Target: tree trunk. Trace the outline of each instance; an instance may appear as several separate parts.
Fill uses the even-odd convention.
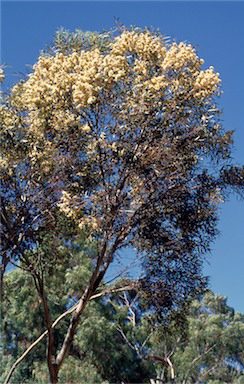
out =
[[[37,274],[34,278],[35,283],[40,296],[42,300],[43,307],[46,326],[48,333],[47,354],[47,363],[49,371],[50,381],[51,384],[57,384],[58,382],[58,374],[59,368],[55,361],[56,360],[54,354],[54,329],[52,328],[52,324],[49,307],[48,304],[48,300],[46,295],[44,291],[44,282],[42,278],[38,275]]]
[[[57,364],[52,364],[52,367],[49,368],[50,382],[50,384],[58,384],[59,379],[58,378],[58,372],[59,372]]]
[[[5,266],[3,263],[0,268],[0,302],[2,302],[3,298],[3,278],[5,270]]]

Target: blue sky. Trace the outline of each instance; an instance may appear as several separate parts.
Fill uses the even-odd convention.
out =
[[[117,1],[89,1],[85,2],[81,1],[1,1],[1,62],[9,67],[7,83],[12,84],[18,80],[17,72],[26,72],[26,65],[33,65],[37,59],[40,50],[50,43],[55,32],[61,26],[72,31],[76,29],[99,31],[114,27],[114,18],[119,18],[121,22],[127,26],[134,25],[141,27],[152,26],[160,29],[163,35],[170,36],[177,41],[191,42],[197,49],[200,57],[204,58],[206,66],[213,65],[221,75],[223,93],[219,105],[223,110],[223,124],[226,129],[234,129],[235,149],[234,156],[236,163],[244,163],[244,41],[244,2],[209,1],[173,1],[169,2],[159,1]],[[210,265],[206,265],[204,269],[205,273],[210,276],[210,286],[215,292],[228,296],[228,303],[237,310],[244,312],[244,203],[239,201],[234,196],[221,207],[219,227],[221,235],[214,243],[212,252],[209,258]]]

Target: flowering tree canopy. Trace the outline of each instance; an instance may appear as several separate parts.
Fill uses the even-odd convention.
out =
[[[161,311],[163,305],[177,307],[198,284],[201,264],[201,254],[207,250],[216,233],[217,205],[222,202],[229,185],[239,190],[243,185],[243,171],[231,163],[232,131],[223,132],[219,116],[221,112],[216,105],[216,98],[219,94],[220,79],[213,67],[203,69],[204,63],[190,44],[167,42],[159,33],[136,29],[123,30],[115,35],[109,33],[95,34],[67,34],[60,32],[53,47],[40,56],[27,80],[19,82],[12,90],[10,97],[1,105],[2,133],[5,138],[3,148],[2,167],[6,189],[3,196],[5,213],[3,223],[5,234],[6,254],[17,254],[26,261],[26,248],[41,241],[37,235],[42,227],[57,233],[58,216],[66,217],[77,231],[84,231],[96,240],[98,250],[90,280],[82,296],[60,352],[54,354],[53,345],[49,348],[49,366],[52,383],[57,381],[57,374],[72,342],[79,318],[86,304],[101,282],[117,251],[128,246],[134,246],[144,257],[145,274],[142,285],[147,293],[154,292],[155,303]],[[21,214],[13,236],[13,224],[16,219],[16,207],[20,201],[26,211]],[[12,183],[11,192],[7,192],[10,179]]]

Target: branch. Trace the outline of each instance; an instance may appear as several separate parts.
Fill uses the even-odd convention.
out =
[[[152,360],[158,361],[163,364],[168,364],[170,368],[171,376],[171,381],[173,384],[175,377],[174,368],[172,363],[168,356],[166,357],[165,358],[157,355],[148,355],[144,357],[147,359],[154,359]]]
[[[141,256],[139,257],[137,256],[136,260],[131,262],[132,263],[127,264],[126,267],[122,268],[118,273],[118,274],[113,277],[109,277],[114,275],[107,276],[111,279],[105,282],[106,285],[109,284],[115,280],[116,280],[121,276],[123,276],[126,271],[130,269],[131,269],[132,265],[134,267],[138,262],[139,264],[139,260],[143,257]]]
[[[191,366],[195,365],[194,364],[194,363],[207,354],[216,346],[216,343],[213,344],[213,345],[206,350],[205,349],[204,353],[198,356],[192,361]]]
[[[130,231],[130,228],[123,228],[120,232],[113,245],[107,259],[104,264],[102,269],[99,273],[96,280],[94,285],[95,289],[95,291],[103,279],[107,270],[111,263],[115,252],[118,247],[127,236]]]
[[[169,358],[168,356],[166,359],[166,360],[170,368],[171,375],[171,379],[173,383],[174,381],[175,376],[174,372],[174,368],[172,363],[170,359]]]
[[[56,365],[58,370],[59,370],[65,358],[68,353],[71,346],[80,317],[85,308],[86,305],[92,295],[96,290],[101,280],[99,280],[100,275],[99,270],[106,256],[107,248],[107,242],[108,238],[106,233],[104,244],[101,252],[98,256],[96,266],[81,298],[79,301],[72,319],[71,321],[64,340],[60,351],[57,356],[56,361]],[[112,258],[114,253],[116,249],[116,241],[112,247],[108,255],[108,259]]]
[[[54,345],[54,332],[52,326],[50,313],[47,299],[46,295],[44,291],[44,287],[43,280],[39,277],[38,276],[38,280],[40,288],[40,296],[42,300],[44,312],[44,315],[46,326],[48,333],[48,338],[47,357],[47,361],[50,375],[52,380],[55,374],[54,369],[53,361],[54,357],[53,353]]]
[[[3,279],[6,268],[10,260],[10,257],[9,257],[5,255],[3,255],[2,258],[2,264],[0,266],[0,301],[2,301],[3,297]]]
[[[48,330],[47,330],[41,334],[38,339],[33,342],[27,349],[16,361],[11,368],[6,379],[5,380],[4,384],[8,384],[16,368],[19,364],[34,348],[37,344],[45,338],[48,333]],[[107,294],[109,294],[126,290],[131,290],[135,288],[134,284],[130,285],[118,288],[110,289],[104,291],[97,294],[91,296],[89,300],[93,300],[104,296]],[[51,327],[52,328],[53,328],[65,317],[76,309],[79,303],[80,302],[78,302],[68,310],[59,316],[54,322]]]
[[[117,329],[120,333],[125,341],[131,349],[136,350],[134,345],[131,343],[130,342],[123,331],[121,327],[119,327],[121,326],[117,327]]]
[[[131,316],[127,315],[129,316],[127,317],[132,323],[133,327],[135,327],[136,323],[136,317],[135,313],[132,309],[132,307],[134,303],[137,299],[140,296],[137,294],[134,299],[130,304],[126,296],[126,294],[127,293],[123,292],[124,301],[126,306],[128,309],[128,310],[131,314]]]
[[[166,363],[165,358],[163,358],[157,355],[147,355],[146,354],[145,359],[153,359],[153,360],[161,362],[163,364],[165,364]]]
[[[146,344],[149,339],[153,333],[153,331],[151,331],[145,339],[142,344],[141,348],[143,348]]]
[[[10,259],[10,264],[11,264],[17,268],[22,270],[26,272],[30,272],[30,270],[24,267],[17,264]]]
[[[204,353],[199,355],[195,358],[193,360],[190,365],[190,368],[189,368],[184,376],[185,378],[183,382],[183,384],[186,383],[186,379],[190,371],[196,362],[211,351],[216,345],[216,343],[213,344],[213,345],[204,351]]]
[[[223,359],[218,362],[212,367],[205,371],[203,371],[200,375],[200,379],[208,375],[211,371],[215,371],[217,367],[219,367],[224,361],[224,359]]]

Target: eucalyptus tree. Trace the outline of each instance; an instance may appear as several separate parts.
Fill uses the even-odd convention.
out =
[[[126,333],[128,338],[130,338],[129,332],[132,326],[139,344],[143,334],[147,336],[147,326],[140,329],[140,319],[135,323],[128,323],[128,308],[123,304],[118,305],[114,297],[110,295],[93,301],[87,308],[77,330],[76,336],[70,350],[69,357],[65,361],[59,374],[60,382],[82,383],[80,382],[95,383],[148,382],[148,377],[154,377],[154,368],[152,362],[143,360],[122,335]],[[0,321],[1,335],[1,351],[2,363],[0,369],[0,381],[4,382],[12,364],[22,355],[33,340],[37,339],[39,335],[45,331],[45,318],[41,299],[34,287],[34,282],[28,271],[18,268],[9,272],[5,279],[5,290],[9,293],[3,297],[1,305],[1,317]],[[77,246],[72,249],[73,257],[66,257],[63,251],[63,264],[55,267],[55,277],[51,274],[47,277],[46,284],[48,288],[48,300],[50,311],[55,318],[64,312],[66,308],[77,302],[81,283],[85,285],[91,268],[90,260],[85,249],[80,250]],[[18,365],[12,376],[13,382],[19,382],[43,384],[48,382],[49,376],[45,355],[45,338],[43,341],[37,344],[30,355],[29,353],[22,363]],[[54,329],[56,343],[58,348],[65,334],[69,321],[68,317],[64,317]],[[126,297],[126,291],[121,292],[122,298]],[[122,282],[116,282],[121,286]]]
[[[129,246],[134,246],[144,259],[145,275],[140,285],[149,296],[161,315],[179,308],[192,291],[201,284],[201,255],[208,250],[216,234],[217,207],[231,186],[243,192],[243,170],[232,164],[231,157],[232,131],[223,132],[215,97],[219,94],[220,78],[213,67],[203,69],[203,62],[190,44],[167,42],[160,33],[147,30],[122,28],[114,33],[81,33],[71,34],[61,31],[56,38],[56,44],[39,58],[27,80],[22,81],[13,87],[10,97],[1,105],[2,134],[10,140],[4,142],[2,165],[4,183],[3,200],[3,219],[5,266],[10,257],[20,257],[33,277],[44,306],[45,323],[48,330],[47,359],[51,383],[57,383],[59,371],[71,347],[79,321],[89,300],[96,292],[117,252]],[[90,236],[96,243],[96,251],[89,280],[85,288],[80,284],[80,299],[61,347],[57,349],[48,302],[48,290],[45,284],[43,264],[52,254],[37,255],[35,251],[48,234],[62,241],[66,234],[64,222],[71,223],[71,238],[80,231]],[[25,207],[19,216],[19,206]]]
[[[163,383],[172,382],[184,384],[197,383],[242,383],[244,379],[244,347],[243,343],[244,337],[244,319],[243,314],[234,311],[234,309],[227,305],[227,297],[220,295],[215,295],[211,290],[203,296],[201,300],[193,300],[190,306],[184,327],[184,332],[178,327],[177,323],[172,322],[166,331],[160,328],[152,335],[151,342],[151,350],[148,358],[156,363],[159,378]]]

